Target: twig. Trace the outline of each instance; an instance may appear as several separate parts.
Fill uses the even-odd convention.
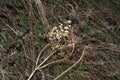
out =
[[[36,62],[36,66],[37,66],[39,59],[42,53],[50,44],[49,42],[46,46],[45,44],[45,46],[40,52],[37,58]]]
[[[37,68],[35,68],[32,72],[28,79],[26,80],[31,80],[31,79],[37,70]]]
[[[85,50],[89,47],[87,46],[86,46],[83,51],[81,56],[78,61],[75,62],[77,63],[75,63],[70,67],[62,73],[52,80],[58,80],[59,78],[70,70],[78,64],[83,58],[85,54]]]
[[[50,65],[60,62],[64,61],[66,58],[62,58],[64,59],[57,60],[49,63],[40,67],[39,69],[42,69]]]
[[[52,52],[49,56],[44,59],[44,61],[42,61],[42,63],[35,67],[35,68],[32,72],[28,79],[26,80],[31,80],[31,79],[36,72],[38,69],[39,71],[39,67],[42,66],[53,54],[58,50],[56,50]]]
[[[53,51],[46,59],[45,57],[44,61],[40,64],[38,65],[37,69],[39,69],[40,65],[41,67],[52,55],[58,50]]]
[[[40,67],[39,69],[42,69],[52,64],[56,63],[61,62],[67,59],[71,56],[74,51],[75,47],[75,43],[73,43],[73,48],[70,54],[68,54],[70,55],[62,59],[51,62],[50,62],[47,64]]]
[[[6,24],[5,25],[9,28],[18,36],[18,34],[10,25]]]

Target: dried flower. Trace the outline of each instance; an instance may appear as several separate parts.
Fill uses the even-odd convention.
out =
[[[58,26],[57,28],[56,26],[52,28],[48,35],[49,35],[49,39],[52,44],[55,43],[53,44],[61,43],[59,42],[64,41],[65,43],[65,39],[68,39],[70,36],[71,28],[71,24],[70,26],[71,21],[69,20],[67,21],[66,21],[62,24],[61,22]],[[55,44],[54,46],[56,46]],[[66,24],[67,24],[67,25],[66,26]],[[67,37],[68,38],[66,38],[66,37]],[[66,40],[66,41],[67,41],[68,40]]]

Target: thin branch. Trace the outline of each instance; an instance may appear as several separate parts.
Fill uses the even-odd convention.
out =
[[[47,63],[49,64],[44,65],[38,69],[42,69],[48,66],[56,63],[61,62],[67,59],[73,54],[75,47],[75,43],[73,43],[73,48],[70,54],[68,54],[70,55],[62,59],[51,62]]]
[[[49,56],[44,59],[44,61],[41,61],[43,62],[34,68],[36,69],[33,70],[31,74],[27,80],[31,80],[31,79],[36,72],[38,69],[39,71],[39,67],[43,65],[53,54],[54,56],[54,53],[58,50],[56,50],[52,52]]]
[[[36,66],[37,66],[39,59],[42,53],[50,44],[49,42],[46,46],[45,44],[45,46],[40,52],[37,58],[36,62]]]
[[[78,61],[75,62],[77,63],[75,63],[70,67],[62,73],[52,80],[58,80],[59,78],[70,70],[78,64],[83,58],[85,54],[85,50],[89,47],[87,46],[86,46],[83,51],[81,56]]]
[[[5,25],[9,28],[18,36],[18,34],[10,25],[6,24]]]
[[[40,65],[41,67],[52,55],[58,50],[53,51],[46,59],[45,57],[44,61],[40,64],[38,65],[37,69],[39,69]]]
[[[31,80],[31,79],[37,70],[37,68],[35,68],[32,72],[28,79],[26,80]]]

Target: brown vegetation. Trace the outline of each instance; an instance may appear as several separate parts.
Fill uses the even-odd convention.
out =
[[[119,80],[120,78],[120,13],[120,0],[0,0],[0,80]]]

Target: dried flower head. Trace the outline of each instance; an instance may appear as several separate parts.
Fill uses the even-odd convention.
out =
[[[59,25],[52,28],[48,35],[49,35],[49,39],[52,44],[54,43],[57,44],[55,43],[60,43],[62,41],[64,40],[62,39],[66,40],[63,38],[67,38],[68,39],[70,35],[71,29],[71,24],[70,26],[71,21],[69,20],[67,21],[63,22],[65,23],[60,23]]]

